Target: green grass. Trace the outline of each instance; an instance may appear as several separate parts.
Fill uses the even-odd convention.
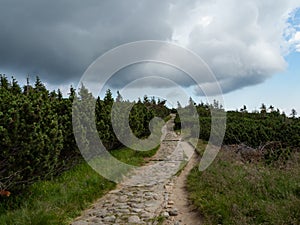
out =
[[[235,153],[221,151],[216,159],[210,167],[205,172],[199,172],[198,168],[194,168],[188,176],[188,190],[191,201],[204,216],[206,220],[206,224],[272,224],[276,225],[285,224],[300,224],[300,156],[296,153],[285,168],[278,168],[264,165],[263,163],[259,164],[241,163]]]
[[[153,223],[154,221],[158,223],[155,223],[158,225],[162,225],[166,219],[165,217],[160,215],[161,216],[157,216],[157,217],[153,219]]]
[[[147,158],[153,156],[157,151],[159,147],[159,146],[154,149],[149,151],[135,151],[131,149],[127,148],[122,148],[121,151],[119,149],[113,150],[110,153],[116,158],[125,163],[130,164],[135,166],[139,166],[144,164],[145,162],[145,158]]]
[[[115,187],[115,184],[107,180],[106,180],[94,171],[85,163],[83,163],[74,168],[51,181],[46,181],[38,182],[32,185],[24,196],[14,197],[4,205],[2,205],[0,219],[0,224],[23,224],[46,224],[65,224],[73,218],[79,215],[84,208],[88,207],[92,201],[100,197],[109,190]],[[20,206],[16,206],[15,202],[19,202]]]
[[[87,163],[83,163],[64,173],[58,177],[50,181],[44,181],[38,182],[32,185],[25,194],[21,196],[16,196],[13,192],[10,198],[0,198],[0,225],[6,225],[60,225],[69,224],[73,219],[81,214],[82,210],[90,206],[90,204],[116,186],[113,182],[107,180],[94,171]],[[144,164],[144,157],[149,157],[155,154],[158,148],[147,152],[137,152],[127,148],[120,149],[111,151],[112,155],[122,161],[136,166]]]
[[[164,120],[165,122],[169,121],[172,117],[173,116],[169,115],[165,117]]]

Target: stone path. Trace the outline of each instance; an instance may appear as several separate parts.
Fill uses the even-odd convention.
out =
[[[83,215],[75,220],[71,225],[122,224],[158,224],[158,219],[162,217],[178,216],[178,210],[173,207],[173,202],[169,198],[173,183],[172,178],[185,163],[192,157],[194,150],[188,143],[181,141],[180,137],[173,130],[174,115],[171,120],[167,122],[166,130],[166,134],[156,155],[152,157],[148,164],[133,171],[132,171],[130,177],[118,185],[117,189],[111,191],[100,199],[89,209],[83,212]]]

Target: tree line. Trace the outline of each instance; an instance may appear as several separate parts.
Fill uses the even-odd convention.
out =
[[[84,101],[87,98],[95,98],[96,106],[95,104],[96,126],[101,140],[107,149],[114,149],[122,146],[115,135],[111,122],[111,110],[114,102],[130,102],[124,101],[118,91],[116,99],[114,99],[111,91],[107,90],[104,98],[100,100],[100,96],[96,98],[83,86],[77,91],[71,86],[68,96],[64,98],[60,90],[54,91],[49,91],[37,76],[34,84],[30,84],[29,79],[26,84],[22,88],[14,77],[10,81],[5,75],[0,75],[0,177],[0,190],[8,190],[14,192],[22,192],[29,185],[39,180],[43,180],[50,179],[77,164],[82,162],[82,157],[79,151],[73,134],[72,117],[72,105],[75,98],[80,101]],[[139,99],[137,102],[133,102],[133,107],[130,112],[129,118],[130,126],[136,136],[140,138],[147,137],[150,133],[148,125],[150,121],[155,115],[163,118],[169,115],[169,110],[165,105],[165,101],[150,99],[145,95],[143,101]]]
[[[61,90],[49,91],[37,76],[33,85],[28,81],[22,88],[15,79],[8,80],[6,76],[0,75],[0,82],[0,190],[23,191],[29,185],[39,180],[50,179],[82,161],[82,157],[75,141],[72,123],[72,110],[74,99],[80,102],[91,98],[95,104],[95,121],[88,121],[96,124],[98,134],[106,149],[115,149],[123,145],[116,136],[111,121],[112,107],[115,102],[121,103],[124,109],[130,107],[129,124],[134,135],[139,138],[144,138],[150,136],[149,122],[155,117],[166,118],[170,112],[177,113],[176,109],[169,110],[166,106],[166,101],[145,96],[137,101],[132,102],[123,99],[118,91],[115,100],[111,91],[107,90],[103,99],[93,96],[83,85],[78,91],[71,87],[67,98],[62,96]],[[226,130],[223,144],[245,144],[252,147],[257,148],[271,142],[280,143],[281,149],[300,149],[300,119],[296,117],[295,109],[289,117],[273,107],[268,108],[263,104],[259,111],[249,113],[244,105],[239,111],[232,111],[226,112]],[[199,116],[200,132],[199,138],[208,141],[211,133],[211,113],[214,109],[214,116],[225,112],[222,106],[215,100],[213,104],[195,103],[191,98],[188,106],[182,107],[179,103],[177,108],[189,115],[194,106]],[[190,135],[197,132],[192,131],[198,127],[193,126],[194,121],[187,116],[184,122],[192,128]],[[175,119],[175,129],[181,129],[181,122],[178,113]],[[116,123],[123,123],[124,116],[115,118]],[[82,142],[88,142],[87,136],[82,136]],[[85,118],[89,118],[89,112],[86,112]]]
[[[270,162],[281,159],[279,157],[289,157],[291,152],[299,150],[300,146],[300,118],[295,117],[297,113],[294,109],[289,116],[272,106],[268,109],[265,104],[261,104],[260,111],[248,112],[246,106],[244,106],[239,110],[226,112],[226,129],[223,141],[223,145],[238,145],[242,144],[252,148],[264,150],[265,157],[269,163]],[[183,112],[189,113],[190,107],[195,107],[199,115],[200,131],[199,138],[203,140],[208,141],[213,130],[211,130],[211,112],[214,111],[214,115],[218,117],[218,112],[221,112],[221,116],[225,112],[222,106],[220,106],[216,100],[213,104],[197,104],[190,100],[190,104],[182,109]],[[175,129],[181,129],[181,121],[178,113],[175,119]],[[220,118],[215,119],[223,119],[220,115]]]

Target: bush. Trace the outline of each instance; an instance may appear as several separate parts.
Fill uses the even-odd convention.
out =
[[[89,148],[96,145],[89,139],[90,125],[96,122],[97,131],[102,142],[109,150],[122,146],[114,132],[111,123],[111,112],[114,101],[110,90],[107,91],[103,101],[98,96],[97,100],[83,85],[77,94],[71,86],[70,91],[70,96],[64,99],[60,90],[49,92],[37,76],[35,84],[31,86],[28,81],[22,90],[14,78],[10,83],[7,78],[1,75],[0,80],[0,178],[0,190],[10,190],[14,195],[23,191],[31,184],[38,180],[44,180],[51,179],[72,167],[82,161],[82,157],[77,146],[73,133],[72,118],[73,99],[77,98],[78,102],[83,102],[96,104],[95,107],[96,121],[91,121],[91,111],[87,108],[83,108],[79,111],[85,115],[81,116],[86,120],[85,124],[80,121],[75,121],[80,129],[82,143],[88,143]],[[156,102],[153,98],[150,102],[147,97],[144,97],[144,102],[139,101],[135,102],[129,116],[129,120],[132,131],[139,138],[143,138],[150,135],[149,123],[154,116],[165,118],[169,114],[169,110],[165,105],[165,101],[160,101]],[[117,100],[125,106],[132,103],[123,100],[119,93]],[[125,118],[118,118],[117,123],[123,123]]]

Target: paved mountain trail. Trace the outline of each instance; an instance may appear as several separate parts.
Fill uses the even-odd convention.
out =
[[[164,225],[174,224],[179,225],[183,224],[194,225],[201,224],[201,217],[190,209],[185,188],[185,184],[187,173],[198,163],[198,157],[191,145],[186,142],[182,141],[180,136],[173,131],[175,114],[167,123],[165,129],[165,136],[156,155],[150,158],[147,164],[132,171],[129,177],[117,185],[116,189],[109,192],[93,204],[91,208],[84,211],[81,216],[71,223],[73,225],[120,224],[132,225],[137,224],[159,224],[159,219],[165,217]],[[187,166],[182,170],[179,176],[174,175],[188,162]]]

